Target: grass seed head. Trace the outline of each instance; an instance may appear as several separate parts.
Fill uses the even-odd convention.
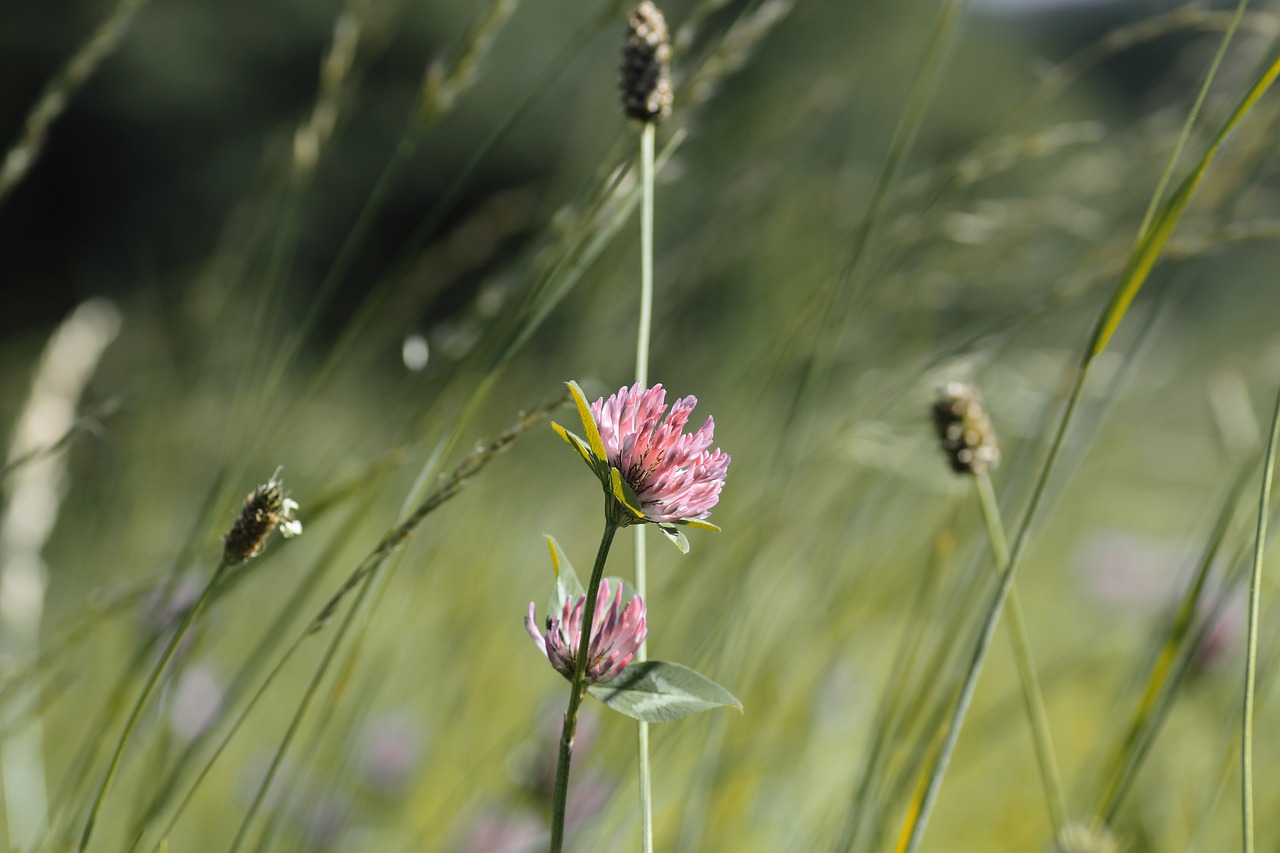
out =
[[[647,123],[657,123],[669,116],[672,108],[673,92],[670,76],[670,63],[671,49],[668,30],[663,13],[651,2],[644,0],[629,17],[620,75],[620,84],[624,110],[627,115]]]
[[[958,473],[980,474],[998,466],[1000,459],[999,447],[990,422],[973,389],[964,383],[950,382],[941,389],[931,411],[939,439],[953,470]]]
[[[239,517],[228,532],[223,536],[224,548],[224,558],[228,564],[238,564],[246,562],[259,554],[270,534],[279,526],[283,536],[289,537],[301,533],[301,522],[293,518],[293,513],[298,507],[297,503],[285,496],[277,471],[268,482],[259,486],[246,497]]]

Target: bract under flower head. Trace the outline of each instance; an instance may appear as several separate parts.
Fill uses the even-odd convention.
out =
[[[659,384],[647,389],[638,383],[588,406],[577,384],[569,382],[588,440],[584,441],[556,425],[557,431],[578,450],[622,510],[616,519],[623,524],[651,522],[662,525],[687,524],[717,529],[703,521],[718,502],[731,457],[717,448],[710,450],[714,435],[714,420],[710,417],[693,433],[683,432],[697,399],[692,396],[680,398],[667,410],[664,388]]]
[[[600,584],[594,613],[584,681],[587,685],[609,681],[620,675],[633,658],[646,636],[645,605],[641,596],[633,596],[626,606],[622,608],[622,586],[620,582],[611,605],[609,581],[605,578]],[[535,643],[556,670],[572,682],[577,652],[582,638],[582,623],[586,600],[585,594],[577,599],[566,599],[558,616],[549,614],[545,634],[537,629],[535,603],[530,603],[524,625]]]

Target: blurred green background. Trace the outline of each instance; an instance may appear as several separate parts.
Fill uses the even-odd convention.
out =
[[[38,849],[73,849],[127,712],[176,617],[210,577],[243,496],[280,466],[306,533],[270,545],[206,610],[133,736],[91,849],[225,850],[316,673],[321,677],[251,837],[254,850],[539,850],[564,685],[533,649],[520,620],[553,582],[543,534],[555,535],[585,578],[600,530],[598,488],[546,424],[536,423],[434,512],[320,632],[305,627],[402,516],[470,452],[578,380],[593,399],[632,381],[639,268],[634,174],[637,131],[621,117],[615,83],[627,6],[560,2],[100,2],[10,4],[0,18],[0,137],[33,165],[0,176],[0,421],[17,424],[49,335],[83,299],[111,299],[120,326],[83,394],[57,486],[37,647],[6,632],[5,731],[41,722],[50,829]],[[663,4],[676,38],[676,111],[660,130],[652,378],[716,417],[716,444],[734,456],[713,533],[692,532],[688,557],[651,537],[650,653],[692,665],[731,689],[746,705],[653,729],[658,850],[838,850],[873,744],[883,745],[857,849],[891,849],[927,750],[953,697],[995,575],[972,488],[948,471],[926,417],[936,387],[960,378],[980,387],[1005,453],[994,479],[1010,530],[1019,522],[1089,334],[1112,291],[1230,15],[1158,2],[1012,17],[951,3],[687,2]],[[1237,759],[1245,588],[1267,416],[1280,374],[1276,98],[1263,98],[1220,154],[1113,344],[1095,363],[1019,578],[1073,820],[1098,820],[1108,777],[1187,582],[1225,514],[1199,645],[1178,647],[1187,672],[1110,823],[1132,850],[1232,849],[1239,841]],[[1004,636],[997,638],[922,849],[941,851],[1053,849],[1051,829]],[[638,850],[633,723],[593,704],[573,776],[578,812],[570,849]],[[1180,180],[1276,46],[1276,4],[1250,4],[1173,174]],[[1257,794],[1259,846],[1277,844],[1274,588],[1270,561],[1262,595]],[[22,500],[22,466],[5,470],[6,505]],[[616,547],[608,573],[630,577],[630,547]],[[61,72],[98,43],[102,62]]]

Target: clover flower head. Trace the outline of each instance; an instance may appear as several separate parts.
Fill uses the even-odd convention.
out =
[[[646,636],[645,605],[642,597],[634,595],[624,607],[622,603],[623,588],[619,582],[611,604],[609,580],[603,579],[599,586],[590,637],[585,675],[585,684],[605,683],[620,675],[633,658]],[[525,625],[534,642],[557,671],[572,682],[581,637],[586,594],[574,600],[570,598],[565,601],[559,614],[548,616],[545,632],[540,632],[537,626],[534,603],[530,603]]]
[[[645,520],[662,522],[706,518],[717,502],[725,481],[730,456],[718,449],[709,450],[714,434],[714,420],[710,415],[696,433],[683,432],[697,401],[692,395],[677,399],[667,413],[664,388],[659,384],[647,389],[637,383],[591,405],[591,411],[604,444],[609,464],[618,469],[639,500]]]
[[[656,523],[675,539],[673,524],[682,524],[719,529],[704,521],[719,500],[731,457],[719,449],[710,449],[714,436],[714,419],[710,417],[692,434],[684,431],[697,401],[692,395],[678,399],[667,409],[665,389],[659,384],[647,389],[639,383],[588,405],[576,383],[569,383],[587,436],[585,441],[554,424],[558,432],[579,452],[612,497],[612,518],[621,526],[643,523]]]

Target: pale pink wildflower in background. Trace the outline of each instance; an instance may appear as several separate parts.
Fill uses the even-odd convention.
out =
[[[645,521],[664,522],[706,519],[716,504],[724,484],[730,456],[718,449],[708,450],[714,438],[714,420],[710,416],[695,433],[683,433],[697,399],[691,395],[677,400],[666,414],[665,391],[660,383],[648,389],[638,383],[592,404],[590,408],[605,448],[608,465],[617,469],[638,498]]]
[[[611,604],[609,583],[606,579],[601,581],[596,602],[585,674],[585,684],[608,682],[620,675],[632,659],[646,636],[645,605],[641,596],[634,596],[623,608],[621,583]],[[531,637],[556,670],[568,679],[573,680],[577,652],[582,637],[582,622],[586,599],[585,595],[575,600],[566,600],[559,616],[549,616],[545,634],[538,631],[534,603],[530,603],[525,625]]]

